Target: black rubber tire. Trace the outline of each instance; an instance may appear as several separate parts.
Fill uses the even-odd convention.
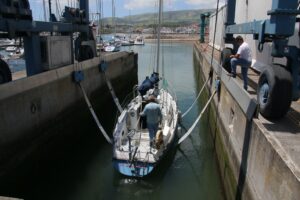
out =
[[[12,75],[10,70],[9,67],[6,62],[1,59],[0,60],[0,84],[1,84],[12,81]]]
[[[230,48],[224,48],[221,53],[221,64],[227,72],[231,73],[230,55],[232,55],[232,49]]]
[[[87,59],[91,59],[95,56],[94,55],[92,48],[90,46],[84,45],[85,46],[81,46],[79,58],[78,60],[80,61],[89,60]]]
[[[292,77],[290,72],[283,66],[275,63],[272,67],[268,67],[261,73],[258,84],[257,98],[262,116],[268,119],[277,119],[283,117],[288,111],[290,107],[292,99]],[[263,93],[263,87],[264,85],[268,87],[268,94],[264,100]]]

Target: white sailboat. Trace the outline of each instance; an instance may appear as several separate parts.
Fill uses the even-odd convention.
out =
[[[132,100],[122,112],[119,117],[113,133],[113,164],[116,170],[122,174],[127,176],[142,177],[149,175],[155,168],[159,168],[159,164],[165,157],[175,144],[178,119],[178,110],[176,100],[164,86],[165,85],[159,86],[158,82],[161,79],[165,81],[163,76],[159,78],[158,71],[159,73],[160,37],[160,27],[162,16],[162,0],[159,0],[159,21],[157,31],[158,36],[157,45],[157,62],[153,73],[150,78],[146,79],[139,88],[139,94],[135,97]],[[147,103],[147,99],[154,94],[157,98],[157,102],[161,108],[162,117],[157,134],[156,135],[155,145],[151,145],[148,129],[142,125],[140,115]]]
[[[142,36],[137,36],[134,41],[134,45],[144,45],[145,44],[144,39],[144,37]]]

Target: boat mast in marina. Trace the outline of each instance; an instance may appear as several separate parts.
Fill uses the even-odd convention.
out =
[[[112,22],[113,32],[114,38],[116,35],[116,29],[115,14],[115,0],[112,0]]]
[[[44,21],[47,21],[46,6],[46,2],[45,1],[47,0],[43,0],[43,5],[44,17]]]
[[[160,0],[159,3],[159,11],[158,18],[157,33],[157,61],[156,65],[155,72],[159,73],[158,68],[159,70],[160,54],[160,44],[161,30],[162,14],[162,8],[163,4],[162,0]]]

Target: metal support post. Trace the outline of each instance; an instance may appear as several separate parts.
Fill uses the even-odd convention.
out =
[[[89,0],[80,0],[80,10],[84,10],[85,14],[85,20],[84,20],[88,25],[89,21]]]
[[[284,52],[289,55],[286,56],[288,60],[288,66],[289,66],[291,70],[292,77],[293,83],[292,81],[293,87],[293,94],[292,99],[295,101],[299,99],[300,97],[300,91],[298,87],[299,81],[300,68],[299,53],[299,49],[295,46],[286,46]]]
[[[40,41],[40,37],[38,33],[31,33],[33,34],[29,37],[24,37],[24,49],[26,53],[25,54],[26,66],[27,76],[30,76],[43,72],[43,69],[41,63],[41,52]]]
[[[203,43],[205,42],[205,28],[207,24],[206,21],[207,17],[209,17],[210,13],[204,13],[206,14],[201,14],[201,18],[200,31],[200,42]]]

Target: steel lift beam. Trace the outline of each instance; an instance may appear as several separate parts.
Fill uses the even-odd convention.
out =
[[[272,57],[287,57],[287,65],[285,66],[274,64],[261,73],[259,81],[257,94],[260,107],[260,111],[262,115],[268,118],[279,118],[285,115],[289,108],[292,100],[298,100],[300,96],[299,87],[300,58],[299,49],[295,46],[288,46],[288,39],[294,34],[296,19],[296,17],[300,12],[298,8],[298,0],[272,0],[272,9],[267,12],[270,17],[270,19],[249,22],[240,24],[235,24],[236,0],[228,0],[227,11],[227,17],[225,25],[226,28],[224,37],[225,43],[234,43],[233,34],[252,34],[254,40],[259,40],[258,49],[261,53],[263,50],[263,44],[267,42],[272,42]]]
[[[41,38],[40,33],[44,32],[55,33],[62,36],[69,36],[69,41],[73,41],[73,37],[73,33],[78,32],[80,33],[75,42],[75,58],[80,61],[94,57],[96,54],[96,49],[95,40],[92,34],[91,28],[89,26],[89,0],[80,0],[80,9],[66,7],[62,16],[62,20],[58,22],[53,14],[50,13],[50,22],[33,21],[32,14],[28,0],[16,0],[10,1],[4,0],[0,0],[0,38],[13,38],[22,37],[24,42],[26,67],[27,75],[30,76],[40,73],[46,70],[42,67]],[[1,60],[2,65],[0,67],[0,83],[1,83],[1,72],[5,80],[3,82],[12,78],[6,78],[3,71],[3,61]],[[70,50],[73,59],[73,42],[71,43],[72,48]],[[50,0],[49,1],[49,5],[51,5]]]

